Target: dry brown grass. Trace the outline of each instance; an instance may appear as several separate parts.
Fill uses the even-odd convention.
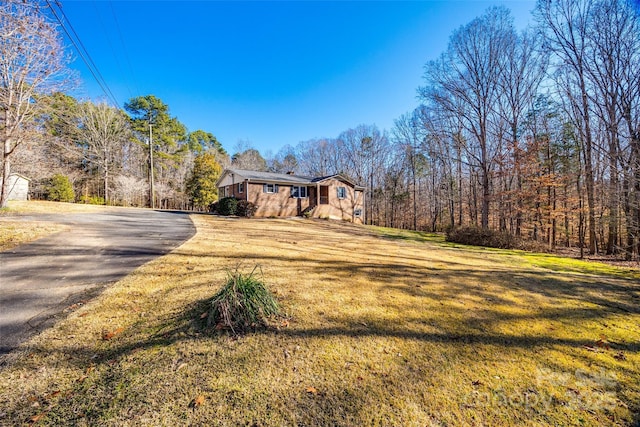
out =
[[[74,203],[49,202],[41,200],[36,200],[22,201],[14,200],[9,202],[7,208],[0,210],[0,216],[11,216],[27,214],[56,214],[79,213],[87,213],[105,209],[112,209],[111,207],[103,206],[78,204]]]
[[[324,221],[230,220],[194,215],[199,234],[176,251],[146,265],[23,346],[0,373],[0,424],[77,425],[354,425],[448,426],[469,425],[631,425],[640,422],[640,275],[635,271],[620,271],[572,263],[565,268],[563,259],[494,250],[483,250],[451,245],[418,233],[389,231]],[[259,263],[266,282],[277,295],[289,318],[270,330],[237,337],[203,328],[206,302],[226,279],[226,271],[241,264],[249,271]]]
[[[0,216],[12,216],[26,214],[55,214],[60,213],[64,214],[71,213],[88,213],[113,209],[118,209],[118,207],[97,205],[42,201],[37,201],[12,201],[8,202],[8,207],[0,210]]]
[[[59,232],[66,229],[64,225],[52,224],[34,221],[20,221],[0,220],[0,251],[8,250],[27,242],[33,241],[51,234]]]

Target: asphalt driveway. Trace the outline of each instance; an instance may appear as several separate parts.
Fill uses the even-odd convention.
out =
[[[75,303],[89,299],[99,293],[104,287],[117,281],[141,265],[176,248],[195,234],[195,227],[187,214],[177,212],[157,211],[142,209],[114,209],[103,213],[25,216],[19,217],[28,220],[48,221],[70,225],[70,230],[55,234],[25,245],[0,253],[0,354],[8,353],[31,335],[52,324],[63,310]]]

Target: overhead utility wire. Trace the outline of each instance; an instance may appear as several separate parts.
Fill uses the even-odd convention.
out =
[[[113,2],[109,0],[109,3],[117,31],[119,35],[122,48],[125,58],[129,68],[129,72],[133,82],[134,88],[136,91],[136,93],[140,93],[138,81],[134,72],[128,51],[126,47],[122,31],[116,14],[114,9]]]
[[[110,37],[108,35],[106,26],[99,9],[95,1],[92,2],[92,3],[101,28],[106,40],[108,44],[116,66],[119,73],[125,82],[125,85],[129,94],[132,99],[133,97],[133,93],[127,82],[124,78],[125,77],[121,63]]]
[[[106,95],[116,108],[119,108],[119,104],[116,98],[104,79],[75,30],[66,16],[58,0],[55,0],[55,4],[59,9],[60,14],[64,17],[64,21],[58,14],[52,5],[50,0],[45,0],[48,6],[68,37],[75,47],[77,52],[104,93]],[[69,28],[73,34],[73,35],[69,32]],[[67,24],[65,25],[65,19]]]

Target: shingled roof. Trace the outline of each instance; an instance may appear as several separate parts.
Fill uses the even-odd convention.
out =
[[[364,190],[364,188],[358,185],[350,178],[342,174],[336,174],[319,177],[313,177],[291,174],[287,174],[237,169],[226,169],[223,173],[218,181],[218,184],[227,174],[235,174],[251,182],[286,184],[315,184],[331,178],[336,178],[349,183],[354,186],[357,190]]]
[[[237,169],[227,169],[225,172],[236,174],[250,181],[271,182],[297,184],[308,184],[313,182],[313,177],[300,176],[292,174],[288,174],[265,172],[247,170]]]

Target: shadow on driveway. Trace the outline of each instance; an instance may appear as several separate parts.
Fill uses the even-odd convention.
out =
[[[54,222],[69,225],[71,229],[0,253],[0,355],[9,352],[34,333],[54,323],[67,306],[96,297],[107,285],[117,281],[147,262],[170,252],[195,234],[195,227],[187,213],[124,208],[97,214],[49,215],[22,218]]]

